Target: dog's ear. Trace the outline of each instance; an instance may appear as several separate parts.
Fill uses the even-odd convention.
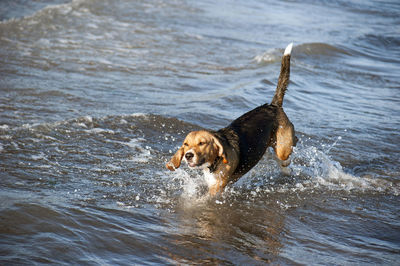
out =
[[[223,158],[223,163],[227,164],[228,162],[227,157],[226,159],[226,154],[224,150],[224,148],[222,144],[219,139],[214,136],[213,135],[213,139],[215,144],[217,148],[218,156]]]
[[[169,170],[173,171],[178,168],[180,167],[182,159],[183,159],[184,151],[183,145],[182,147],[178,149],[178,150],[168,163],[167,162],[166,166]]]

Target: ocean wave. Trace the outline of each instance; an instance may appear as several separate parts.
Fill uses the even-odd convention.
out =
[[[70,195],[81,194],[84,198],[88,195],[98,200],[112,199],[124,206],[142,206],[150,203],[161,208],[170,208],[179,202],[201,203],[209,201],[205,182],[201,172],[188,169],[184,164],[178,171],[172,172],[165,169],[164,165],[176,150],[187,133],[199,127],[176,119],[158,115],[146,114],[132,114],[101,117],[84,116],[64,121],[23,126],[14,128],[3,126],[0,132],[0,166],[8,173],[23,172],[27,175],[18,175],[17,180],[12,179],[8,185],[21,187],[30,186],[42,188],[60,186],[69,189],[68,183],[89,183],[89,186],[79,186],[81,190]],[[278,194],[314,193],[314,191],[336,191],[348,193],[387,193],[393,195],[400,195],[400,185],[388,180],[366,176],[357,176],[344,169],[340,163],[329,157],[329,150],[301,143],[295,150],[289,170],[285,174],[274,160],[271,151],[267,153],[258,165],[236,183],[227,187],[222,197],[217,199],[220,204],[228,203],[237,198],[250,201],[259,200]],[[286,202],[283,207],[293,206]]]
[[[394,68],[398,67],[399,61],[398,59],[400,54],[398,47],[400,46],[400,39],[398,36],[377,34],[366,34],[357,38],[357,48],[355,52],[359,54],[364,57],[379,63],[384,62],[393,63]]]
[[[25,23],[30,25],[34,24],[38,22],[40,18],[51,17],[56,13],[62,15],[66,15],[70,12],[75,8],[79,7],[82,3],[87,2],[84,0],[72,0],[71,2],[67,3],[48,5],[40,9],[29,15],[24,16],[20,17],[16,17],[1,21],[0,22],[0,26],[3,25],[10,25],[14,24]]]
[[[341,56],[345,55],[347,56],[351,54],[347,48],[337,46],[324,43],[303,43],[305,44],[294,45],[292,54],[296,58],[308,57],[317,56],[325,56],[329,57],[336,56]],[[254,57],[253,60],[258,63],[271,63],[280,62],[284,49],[273,48],[267,51]]]
[[[372,45],[378,48],[391,49],[397,49],[400,45],[400,37],[398,36],[388,36],[377,34],[366,34],[359,38],[360,42],[363,43],[367,43]]]
[[[303,56],[340,56],[344,55],[348,56],[351,55],[349,51],[345,48],[340,46],[328,44],[326,43],[304,43],[306,44],[301,44],[297,46],[295,46],[293,54],[295,54],[300,57]]]
[[[282,56],[283,50],[279,49],[270,49],[265,52],[259,55],[256,55],[252,60],[258,63],[271,63],[280,61]]]

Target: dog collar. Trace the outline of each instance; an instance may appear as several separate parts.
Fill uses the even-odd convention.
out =
[[[223,158],[218,156],[212,164],[208,167],[211,173],[215,171],[217,168],[217,167],[221,162]]]

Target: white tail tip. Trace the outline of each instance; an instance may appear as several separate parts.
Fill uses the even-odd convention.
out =
[[[290,55],[293,47],[293,43],[290,43],[286,48],[284,52],[284,55]]]

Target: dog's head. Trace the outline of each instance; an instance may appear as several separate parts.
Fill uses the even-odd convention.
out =
[[[171,159],[166,165],[167,168],[172,171],[179,167],[183,158],[187,162],[188,166],[193,168],[198,167],[203,168],[211,166],[218,156],[223,158],[224,163],[227,163],[226,157],[225,155],[223,146],[219,140],[209,131],[202,130],[200,131],[194,131],[189,133],[186,137],[182,145]]]

